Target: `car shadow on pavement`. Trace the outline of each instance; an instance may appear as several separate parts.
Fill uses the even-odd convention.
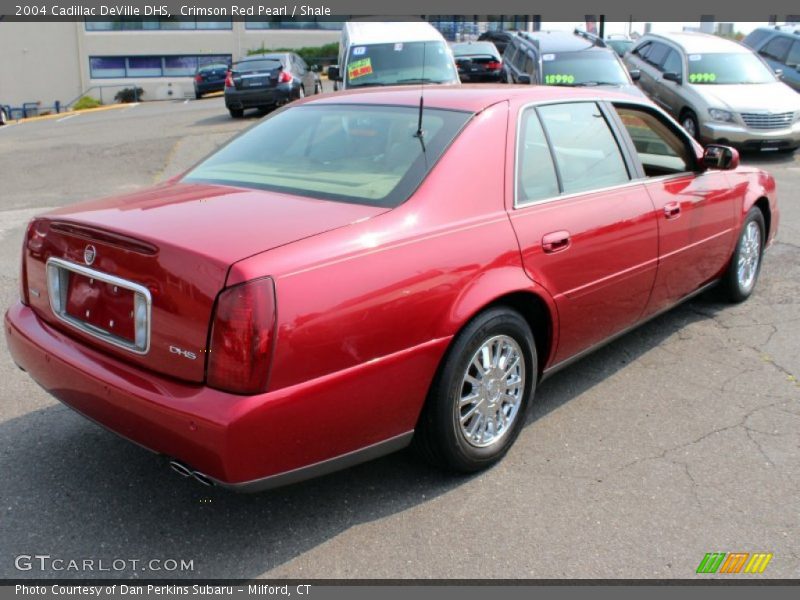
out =
[[[0,424],[2,485],[0,489],[0,555],[7,557],[0,565],[0,578],[78,578],[113,577],[249,579],[273,569],[353,528],[403,511],[436,498],[468,482],[473,477],[452,475],[426,465],[405,451],[314,480],[254,495],[237,494],[183,479],[171,472],[165,459],[149,453],[92,424],[59,403]],[[686,306],[667,313],[548,379],[539,390],[526,427],[611,375],[688,324],[724,307],[705,295]],[[14,556],[44,554],[64,559],[143,560],[119,572],[19,571],[14,567]],[[151,559],[193,561],[193,571],[142,571]]]
[[[753,166],[763,168],[767,168],[772,165],[786,164],[790,164],[796,161],[800,161],[800,150],[792,152],[768,151],[746,151],[740,152],[741,163],[747,166]]]

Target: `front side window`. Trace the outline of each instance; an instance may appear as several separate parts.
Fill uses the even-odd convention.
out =
[[[647,176],[658,176],[691,171],[693,162],[685,141],[680,136],[676,134],[664,120],[653,113],[644,109],[617,105],[616,110],[634,144],[635,149]]]
[[[670,50],[660,70],[665,73],[674,73],[680,76],[683,71],[682,62],[680,54],[674,50]]]
[[[592,102],[582,102],[541,106],[538,110],[545,130],[550,140],[562,186],[563,193],[572,193],[608,187],[624,183],[630,179],[619,147],[599,106]]]
[[[688,83],[699,85],[714,85],[759,84],[775,82],[775,76],[765,64],[754,54],[748,53],[726,53],[688,54]]]
[[[389,207],[397,206],[412,194],[470,118],[472,113],[424,108],[422,123],[422,139],[417,135],[419,114],[418,107],[361,105],[303,105],[278,111],[227,145],[189,172],[182,181],[261,189],[316,198]]]
[[[345,75],[348,87],[359,87],[422,83],[449,83],[457,81],[457,75],[451,54],[443,42],[432,41],[430,42],[402,42],[353,46],[348,56]]]
[[[516,205],[522,205],[558,195],[559,189],[555,168],[548,144],[536,112],[532,107],[523,112],[518,143],[517,158],[517,180]]]

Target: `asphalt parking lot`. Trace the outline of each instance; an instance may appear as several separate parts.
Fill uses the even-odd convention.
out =
[[[444,475],[404,452],[316,480],[257,495],[237,495],[180,479],[157,457],[97,427],[53,400],[15,367],[0,341],[0,578],[64,577],[521,578],[690,578],[706,552],[770,552],[775,555],[762,577],[795,578],[800,575],[800,254],[800,153],[746,156],[743,161],[769,170],[777,178],[782,216],[778,241],[767,254],[756,294],[737,307],[717,303],[713,294],[704,295],[658,318],[553,377],[541,387],[526,426],[509,455],[496,468],[469,478]],[[0,298],[3,310],[17,299],[19,250],[24,225],[31,216],[52,207],[141,188],[181,172],[255,119],[230,120],[220,97],[198,101],[153,103],[0,128]],[[112,572],[17,570],[14,557],[37,554],[66,559],[143,561]],[[153,559],[194,561],[192,571],[142,571],[142,563]]]

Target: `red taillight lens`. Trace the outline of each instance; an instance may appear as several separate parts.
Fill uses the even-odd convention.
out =
[[[264,278],[224,290],[218,297],[215,317],[212,328],[208,362],[207,383],[210,387],[238,394],[257,394],[266,391],[275,321],[275,303],[274,284],[271,278]]]
[[[499,61],[492,61],[487,63],[486,64],[486,68],[489,70],[499,70],[503,64]]]
[[[225,84],[224,82],[225,87],[234,87],[234,84],[231,71],[228,71],[226,75]]]
[[[196,82],[201,83],[203,80],[203,76],[198,73],[197,75],[196,73],[195,80]]]
[[[281,71],[278,79],[279,83],[288,83],[292,82],[293,78],[291,74],[285,71]]]

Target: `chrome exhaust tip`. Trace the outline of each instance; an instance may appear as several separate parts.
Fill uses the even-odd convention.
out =
[[[173,460],[169,462],[170,468],[180,476],[185,478],[193,476],[193,471],[183,464],[177,461]]]
[[[211,487],[213,484],[211,480],[206,476],[199,472],[195,471],[192,474],[195,480],[205,486]]]

